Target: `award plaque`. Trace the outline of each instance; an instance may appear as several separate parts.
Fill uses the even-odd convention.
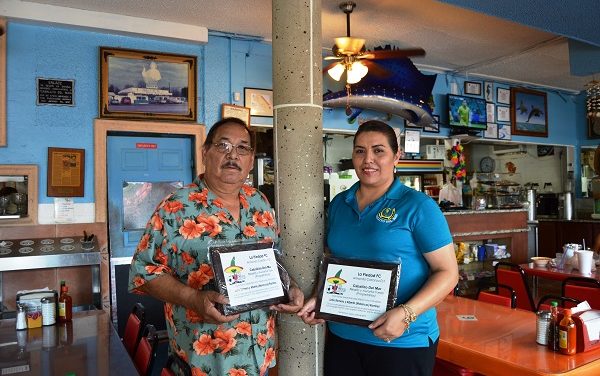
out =
[[[216,306],[222,314],[229,315],[243,312],[275,304],[289,302],[289,289],[290,281],[289,274],[277,259],[277,255],[272,243],[252,243],[254,244],[217,245],[209,246],[209,256],[213,268],[215,281],[218,292],[229,298],[229,304]]]
[[[339,258],[328,255],[323,257],[317,289],[316,318],[359,325],[366,326],[393,307],[396,300],[400,269],[400,264]]]

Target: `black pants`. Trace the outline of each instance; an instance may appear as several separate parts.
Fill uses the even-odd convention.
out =
[[[369,345],[344,339],[328,331],[325,346],[324,369],[324,376],[381,376],[385,375],[404,376],[432,376],[438,342],[429,341],[429,347],[413,348],[398,348]]]

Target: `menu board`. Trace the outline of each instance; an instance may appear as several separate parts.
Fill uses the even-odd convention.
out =
[[[43,78],[37,78],[37,105],[59,105],[74,106],[74,80],[49,79]]]

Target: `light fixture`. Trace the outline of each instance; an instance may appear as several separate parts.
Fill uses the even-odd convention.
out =
[[[588,119],[600,118],[600,81],[593,80],[586,85],[586,99],[587,115]]]
[[[350,56],[346,56],[344,60],[338,63],[331,68],[327,71],[330,77],[339,82],[345,70],[347,74],[346,79],[348,84],[354,84],[360,81],[368,72],[368,67],[361,62],[357,60]]]

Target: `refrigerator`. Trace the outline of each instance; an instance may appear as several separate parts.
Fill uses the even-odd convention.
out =
[[[403,184],[417,190],[425,193],[431,197],[437,202],[439,197],[440,190],[444,183],[444,177],[443,160],[423,160],[401,160],[396,164],[395,171],[395,175],[400,179]]]

